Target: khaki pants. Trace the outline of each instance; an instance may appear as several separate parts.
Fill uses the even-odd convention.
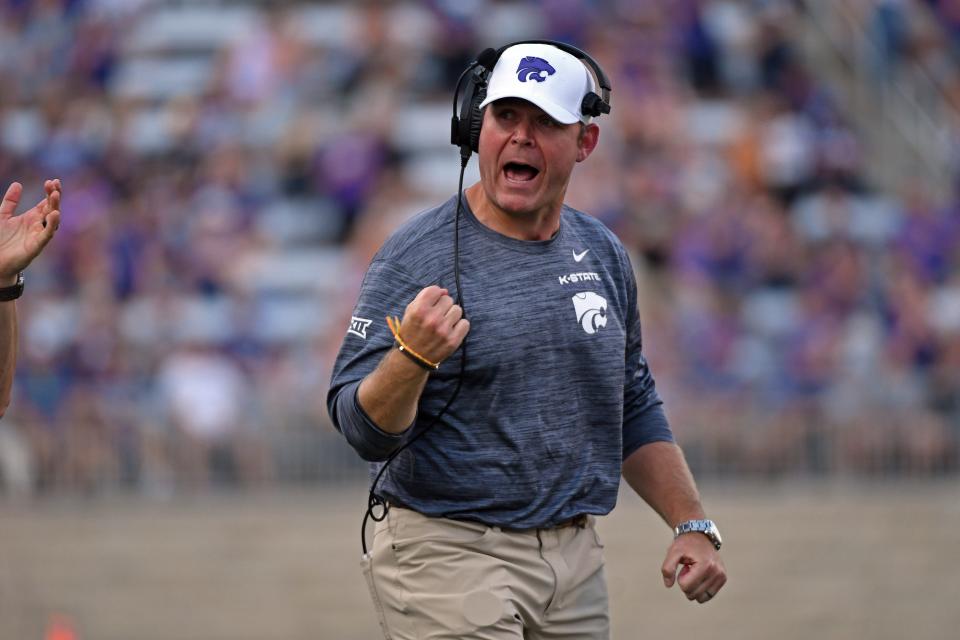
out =
[[[386,640],[474,640],[609,639],[609,616],[602,550],[591,516],[584,527],[573,526],[525,531],[506,531],[476,523],[426,517],[414,511],[393,506],[385,520],[376,524],[371,552],[362,559],[363,570]]]

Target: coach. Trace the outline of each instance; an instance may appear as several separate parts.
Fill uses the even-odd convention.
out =
[[[602,551],[594,520],[614,508],[621,476],[676,531],[661,570],[667,588],[676,580],[688,599],[705,604],[727,581],[715,524],[705,519],[693,478],[673,437],[641,347],[636,283],[628,255],[616,236],[594,218],[563,204],[573,166],[590,158],[601,132],[593,117],[609,111],[608,85],[600,96],[593,76],[606,81],[598,64],[581,51],[563,44],[535,40],[481,53],[465,101],[475,100],[475,123],[467,112],[459,143],[478,149],[481,181],[412,219],[389,238],[370,264],[334,369],[327,404],[334,423],[377,476],[390,461],[377,492],[389,510],[375,527],[372,550],[363,557],[364,572],[386,637],[480,639],[609,638],[610,630]]]

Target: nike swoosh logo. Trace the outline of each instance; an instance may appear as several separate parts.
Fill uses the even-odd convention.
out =
[[[572,250],[574,260],[579,263],[589,251],[589,249],[585,249],[587,250],[584,250],[580,253],[579,254]]]

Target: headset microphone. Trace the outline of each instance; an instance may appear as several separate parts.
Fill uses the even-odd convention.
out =
[[[480,53],[477,57],[477,63],[479,64],[489,71],[492,71],[500,55],[499,51],[492,48],[487,48]]]

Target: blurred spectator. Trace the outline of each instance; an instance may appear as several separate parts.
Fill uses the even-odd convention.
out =
[[[202,487],[214,480],[225,480],[250,484],[263,482],[267,472],[263,438],[255,419],[254,403],[245,376],[234,361],[199,343],[187,343],[183,348],[167,355],[161,364],[158,374],[159,390],[169,412],[168,422],[174,444],[178,475],[191,488]]]
[[[916,190],[879,189],[868,178],[872,158],[856,112],[848,112],[804,60],[802,3],[779,0],[622,1],[361,3],[0,0],[0,66],[7,88],[0,97],[0,174],[32,184],[51,171],[60,171],[71,192],[60,237],[32,267],[14,399],[0,439],[3,486],[97,491],[120,484],[163,496],[179,486],[338,476],[355,469],[329,434],[316,391],[325,387],[332,349],[347,325],[364,266],[389,230],[454,186],[458,167],[446,125],[455,79],[480,48],[526,37],[555,37],[591,50],[611,77],[613,111],[593,166],[570,185],[570,202],[583,201],[626,241],[641,277],[645,347],[691,463],[712,472],[784,473],[833,471],[938,473],[959,465],[960,395],[960,192],[944,203]],[[889,0],[854,13],[877,41],[876,74],[885,78],[906,60],[922,60],[960,96],[960,21],[955,2]]]

